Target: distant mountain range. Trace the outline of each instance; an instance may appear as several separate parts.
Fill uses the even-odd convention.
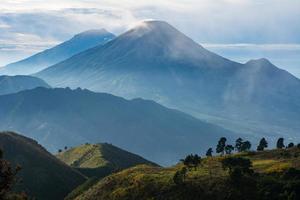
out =
[[[300,124],[300,80],[285,71],[278,68],[265,59],[252,60],[245,64],[236,63],[213,53],[205,49],[167,23],[159,21],[146,21],[102,46],[98,46],[83,52],[40,72],[35,75],[45,80],[54,86],[63,87],[68,86],[72,88],[80,87],[99,92],[105,92],[131,99],[139,97],[154,100],[166,106],[189,113],[199,118],[222,126],[229,129],[243,133],[276,137],[279,135],[294,138],[299,138]]]
[[[12,163],[14,167],[17,165],[21,165],[22,169],[18,175],[21,180],[17,185],[16,191],[17,190],[26,192],[30,197],[35,197],[36,199],[51,200],[58,199],[56,200],[62,199],[69,193],[79,185],[88,179],[78,172],[62,162],[54,156],[49,153],[35,141],[20,135],[10,132],[0,132],[0,148],[4,153],[4,158]]]
[[[236,137],[235,133],[223,129],[219,127],[199,120],[191,116],[176,110],[169,109],[154,102],[140,99],[128,100],[108,94],[100,93],[96,93],[86,90],[81,90],[38,88],[24,91],[14,94],[0,96],[0,130],[10,130],[17,131],[25,135],[37,140],[48,149],[54,152],[65,146],[76,146],[88,142],[106,142],[111,143],[129,151],[136,153],[159,164],[168,165],[176,162],[181,158],[188,153],[195,152],[204,153],[208,147],[214,146],[219,138],[223,136],[227,137],[231,139]]]
[[[74,55],[79,53],[90,48],[94,47],[98,45],[102,45],[115,38],[115,35],[106,31],[104,28],[99,30],[90,30],[76,35],[71,39],[54,47],[17,62],[8,65],[3,68],[0,68],[0,74],[5,75],[28,75],[39,71],[73,56]]]
[[[49,88],[50,86],[44,81],[38,78],[30,76],[0,76],[0,95],[8,94],[11,93],[15,93],[20,91],[29,89],[33,89],[37,87],[44,87]]]

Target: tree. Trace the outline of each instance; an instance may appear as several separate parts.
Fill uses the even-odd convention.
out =
[[[65,145],[64,150],[67,150],[69,148],[66,146]]]
[[[230,155],[231,153],[234,149],[235,148],[231,145],[227,145],[226,144],[225,149],[226,154]]]
[[[14,168],[15,167],[12,167],[9,161],[3,159],[3,153],[1,149],[0,151],[0,199],[3,200],[13,200],[11,199],[18,200],[25,200],[28,198],[27,197],[24,193],[20,194],[14,194],[12,191],[12,189],[14,185],[17,181],[16,175],[21,169],[20,165]]]
[[[251,143],[248,141],[246,141],[242,143],[241,150],[242,152],[249,151],[251,148]]]
[[[193,158],[193,163],[195,167],[195,168],[199,166],[200,164],[201,166],[202,158],[201,157],[196,154],[195,154]]]
[[[176,185],[183,185],[186,177],[187,172],[187,168],[185,167],[184,166],[181,170],[176,172],[173,177],[173,180]]]
[[[225,148],[227,139],[225,137],[221,137],[219,141],[218,142],[216,149],[216,153],[221,153],[221,155],[224,155]]]
[[[297,146],[297,148],[300,148],[300,143],[298,143]]]
[[[293,142],[292,142],[288,144],[287,148],[291,148],[295,146]]]
[[[263,151],[265,150],[263,149],[268,147],[268,144],[266,140],[264,139],[266,138],[262,138],[260,141],[260,142],[257,148],[257,151]]]
[[[212,157],[213,150],[211,149],[213,148],[209,148],[206,153],[207,158],[208,157]]]
[[[63,151],[60,149],[59,148],[58,153],[61,153]]]
[[[277,145],[276,145],[278,149],[281,149],[285,147],[284,142],[284,138],[279,138],[277,142]]]
[[[181,160],[185,166],[187,166],[189,168],[194,168],[192,167],[196,168],[201,164],[202,160],[202,158],[196,154],[195,155],[191,154],[187,156],[186,157],[186,158]]]
[[[242,147],[241,149],[243,143],[243,139],[242,138],[238,138],[235,142],[235,148],[237,152],[241,152],[242,151]]]

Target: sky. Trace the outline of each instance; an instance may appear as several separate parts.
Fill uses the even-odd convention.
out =
[[[0,66],[13,62],[55,45],[70,38],[75,34],[90,29],[104,28],[116,34],[120,34],[138,22],[147,19],[163,20],[168,22],[200,44],[213,51],[238,62],[245,62],[250,59],[266,57],[279,67],[287,70],[300,78],[300,0],[294,0],[46,0],[0,0]]]

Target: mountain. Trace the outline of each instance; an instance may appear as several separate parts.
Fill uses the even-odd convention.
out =
[[[145,158],[160,164],[170,164],[175,162],[184,155],[191,152],[199,152],[204,153],[208,147],[213,146],[222,135],[230,139],[235,138],[235,133],[199,120],[191,116],[176,110],[169,109],[151,101],[140,99],[127,100],[109,94],[101,93],[94,93],[90,91],[78,89],[72,90],[68,88],[64,89],[58,89],[36,88],[37,89],[23,91],[15,94],[0,96],[0,130],[13,130],[35,139],[49,150],[56,153],[59,148],[67,146],[76,146],[87,142],[92,143],[96,141],[111,143],[123,149],[139,154]]]
[[[235,155],[229,155],[225,157],[220,157],[204,158],[201,165],[196,168],[190,168],[183,170],[184,165],[181,163],[175,166],[166,168],[156,167],[143,165],[124,170],[118,173],[108,176],[94,184],[89,188],[85,190],[78,196],[72,199],[79,200],[113,200],[124,199],[137,200],[142,199],[187,200],[197,200],[201,199],[210,200],[240,199],[249,200],[258,199],[256,200],[267,199],[299,199],[300,195],[299,189],[300,175],[300,168],[299,164],[300,160],[300,149],[293,148],[285,150],[275,150],[260,152],[251,152]],[[254,166],[249,169],[254,170],[255,174],[244,174],[236,173],[230,176],[228,171],[221,166],[224,160],[234,159],[239,157],[243,161],[249,161]],[[239,171],[235,169],[235,172]]]
[[[70,192],[79,185],[83,183],[86,179],[83,175],[65,164],[49,153],[40,145],[36,141],[11,132],[0,132],[0,148],[4,153],[4,159],[10,161],[14,166],[21,165],[22,169],[17,176],[21,178],[21,182],[17,184],[16,190],[25,191],[28,195],[37,199],[49,200],[58,199],[62,199]]]
[[[90,48],[92,48],[98,45],[102,45],[115,38],[114,34],[107,32],[104,28],[99,30],[91,30],[75,35],[73,38],[54,47],[41,52],[17,62],[8,65],[3,68],[0,68],[0,74],[7,75],[28,75],[37,72],[46,68],[52,65],[62,61]]]
[[[11,93],[15,93],[24,90],[33,89],[37,87],[44,87],[49,88],[50,86],[44,81],[38,78],[30,76],[0,76],[0,95],[8,94]]]
[[[73,167],[84,174],[88,176],[95,177],[103,177],[113,172],[135,166],[141,164],[146,164],[155,166],[155,164],[135,154],[129,152],[107,143],[91,144],[87,143],[87,144],[82,145],[68,149],[57,154],[57,158],[59,159],[68,165]]]
[[[299,138],[300,124],[300,80],[285,71],[278,68],[265,59],[252,60],[244,64],[237,63],[210,52],[164,21],[146,21],[137,26],[104,45],[93,48],[44,70],[34,75],[44,79],[55,86],[69,87],[73,88],[80,87],[99,92],[105,92],[131,99],[139,97],[154,100],[166,106],[184,111],[196,117],[238,132],[259,136],[263,135],[274,136],[282,135],[294,138]]]

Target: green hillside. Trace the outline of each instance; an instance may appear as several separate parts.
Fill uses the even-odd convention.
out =
[[[226,199],[254,199],[265,200],[270,199],[274,200],[292,199],[294,200],[299,199],[300,173],[300,148],[292,148],[285,150],[272,150],[260,152],[253,152],[241,153],[229,156],[205,158],[199,167],[195,168],[188,168],[186,174],[180,178],[175,178],[175,174],[180,174],[185,167],[182,163],[170,168],[153,167],[145,165],[137,166],[120,172],[107,177],[101,180],[83,194],[76,198],[76,200],[136,200],[140,199],[147,200],[174,200],[178,199],[182,200],[191,199],[221,200]],[[250,159],[253,166],[250,169],[251,173],[239,175],[238,171],[233,170],[231,174],[229,171],[223,168],[223,161],[233,159]]]
[[[78,196],[91,187],[100,179],[117,171],[118,171],[142,164],[146,164],[150,166],[157,166],[157,164],[151,162],[135,154],[129,152],[107,143],[100,144],[86,144],[76,147],[70,149],[65,151],[60,152],[57,156],[60,160],[73,167],[77,170],[91,178],[83,184],[78,187],[67,196],[66,199],[69,200],[73,199]]]
[[[86,175],[89,176],[103,177],[115,171],[132,167],[141,164],[157,165],[137,155],[121,149],[117,147],[106,143],[102,144],[86,144],[76,147],[70,149],[57,154],[57,158],[69,165],[77,169]]]
[[[59,160],[54,156],[46,151],[43,147],[33,140],[11,132],[0,132],[0,148],[4,153],[4,159],[10,161],[14,166],[21,165],[22,169],[18,174],[18,177],[22,180],[16,186],[15,190],[20,191],[25,191],[30,196],[40,200],[58,200],[62,199],[76,187],[84,182],[87,178],[79,172],[73,169]]]

